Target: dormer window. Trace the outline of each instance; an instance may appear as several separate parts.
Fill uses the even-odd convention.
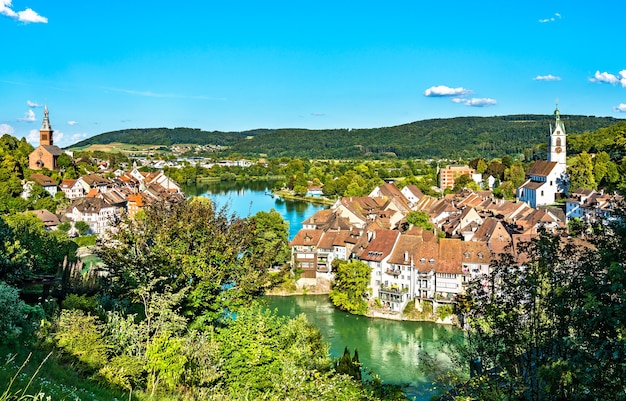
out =
[[[431,258],[429,262],[430,262],[431,265],[434,265],[435,261],[435,260]]]
[[[479,259],[483,259],[483,255],[482,252],[479,252],[478,255]]]
[[[421,258],[420,262],[423,264],[425,264],[426,261],[425,258]]]

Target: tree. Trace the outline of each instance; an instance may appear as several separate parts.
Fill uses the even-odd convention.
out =
[[[593,169],[593,163],[590,155],[585,152],[581,152],[578,156],[573,164],[569,167],[568,171],[570,178],[570,190],[574,191],[581,188],[584,189],[597,189],[597,182],[595,181]]]
[[[76,229],[79,233],[79,235],[83,236],[88,234],[91,228],[90,228],[89,224],[83,221],[76,221],[74,225]]]
[[[286,263],[290,259],[291,251],[288,241],[288,223],[282,218],[281,214],[272,208],[269,212],[261,211],[254,215],[250,220],[253,233],[252,246],[251,250],[254,254],[256,259],[259,263],[259,268],[265,268]]]
[[[264,252],[254,252],[254,230],[249,220],[230,215],[223,209],[216,211],[208,198],[195,198],[171,205],[157,204],[146,210],[145,219],[138,221],[123,221],[112,238],[99,242],[97,252],[107,267],[110,274],[107,278],[108,291],[121,297],[132,298],[132,290],[160,278],[160,284],[155,287],[155,291],[162,292],[166,285],[174,292],[190,287],[182,303],[182,313],[192,321],[192,327],[200,329],[211,323],[225,319],[232,313],[248,305],[253,298],[262,294],[269,284],[267,268],[258,268],[269,261]]]
[[[333,269],[335,272],[335,279],[329,296],[334,305],[341,309],[351,313],[364,315],[368,310],[368,305],[365,298],[369,290],[371,269],[366,263],[357,260],[347,261],[336,259],[333,262]]]
[[[426,212],[422,211],[412,211],[407,214],[406,218],[408,223],[417,227],[420,227],[426,230],[433,230],[433,225],[430,221],[430,216]]]
[[[622,219],[595,230],[597,236],[592,240],[593,245],[571,240],[543,231],[537,240],[518,249],[530,259],[521,266],[509,253],[494,263],[490,274],[472,281],[468,287],[469,325],[467,347],[462,351],[467,360],[480,361],[482,369],[462,387],[457,388],[457,394],[482,399],[515,400],[582,400],[586,399],[621,400],[625,399],[626,377],[626,340],[623,321],[626,316],[626,277],[624,262],[626,254],[626,227]]]

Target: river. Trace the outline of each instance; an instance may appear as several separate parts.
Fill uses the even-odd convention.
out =
[[[421,359],[421,352],[425,351],[436,356],[438,363],[448,363],[449,359],[439,351],[439,346],[448,339],[459,339],[463,336],[460,331],[452,327],[426,322],[415,322],[375,319],[352,315],[338,310],[330,303],[326,295],[307,295],[284,297],[267,297],[269,307],[276,310],[281,315],[293,317],[303,313],[321,332],[325,340],[330,343],[330,354],[334,357],[340,357],[347,346],[352,354],[357,348],[362,365],[381,378],[384,383],[404,385],[406,394],[414,400],[425,401],[431,399],[433,386],[418,369]],[[207,196],[219,207],[226,206],[231,211],[243,217],[262,211],[277,210],[289,223],[289,239],[292,239],[301,227],[301,223],[326,206],[315,205],[304,202],[278,199],[266,194],[267,189],[273,183],[263,182],[209,182],[183,189],[188,196]]]
[[[337,309],[330,303],[326,295],[304,295],[287,297],[271,296],[267,297],[269,308],[276,309],[279,315],[294,317],[300,314],[305,314],[308,320],[320,330],[324,339],[330,343],[330,354],[334,357],[340,357],[347,346],[351,353],[357,348],[361,364],[379,377],[385,383],[403,385],[405,394],[411,398],[420,401],[430,400],[433,395],[433,386],[419,370],[422,351],[436,357],[439,364],[448,364],[450,359],[438,349],[444,342],[461,340],[462,336],[460,331],[452,327],[429,322],[416,322],[375,319],[348,314]]]
[[[279,212],[289,225],[289,240],[292,240],[300,229],[303,221],[307,219],[320,210],[328,207],[326,206],[313,204],[303,201],[282,199],[265,193],[273,186],[273,182],[263,181],[252,181],[248,182],[234,181],[218,182],[204,182],[183,187],[184,193],[188,196],[202,196],[209,197],[218,208],[227,207],[229,211],[236,213],[241,217],[245,217],[253,215],[260,211],[269,211],[273,209]]]

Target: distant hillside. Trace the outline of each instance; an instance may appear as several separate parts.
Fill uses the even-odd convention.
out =
[[[103,133],[79,142],[71,146],[72,148],[83,147],[96,144],[122,143],[136,145],[155,145],[170,146],[176,144],[190,144],[205,145],[209,144],[225,146],[231,146],[249,137],[266,131],[260,130],[245,132],[223,132],[215,131],[211,132],[198,129],[188,128],[146,128],[144,129],[129,129]]]
[[[393,156],[403,158],[430,158],[441,157],[454,158],[491,157],[528,152],[546,142],[550,124],[555,118],[551,115],[510,115],[494,117],[465,117],[424,120],[398,126],[368,129],[336,129],[318,130],[296,129],[264,129],[241,132],[210,132],[187,128],[165,129],[138,129],[118,131],[101,134],[78,143],[72,147],[118,142],[132,144],[170,145],[175,144],[209,144],[229,146],[229,151],[248,156],[266,155],[270,157],[336,158],[353,158]],[[608,117],[582,116],[561,116],[568,134],[591,132],[625,120]]]

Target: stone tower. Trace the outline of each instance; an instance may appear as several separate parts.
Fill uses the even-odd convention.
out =
[[[49,117],[49,113],[46,105],[44,109],[44,117],[40,131],[40,145],[44,146],[49,145],[53,145],[53,130],[50,124]]]

